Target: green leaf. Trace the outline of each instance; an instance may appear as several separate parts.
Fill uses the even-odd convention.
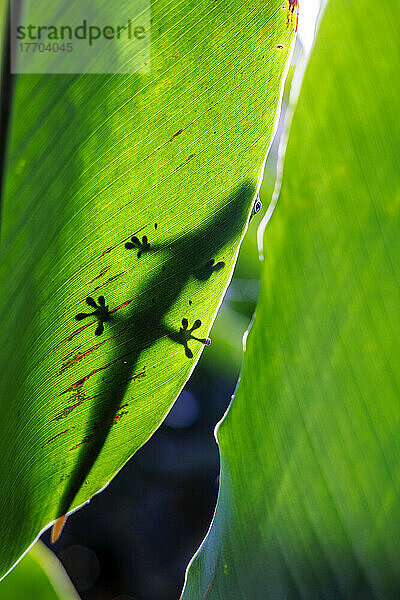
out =
[[[221,458],[221,487],[214,524],[189,569],[183,599],[231,600],[369,598],[391,599],[397,597],[400,584],[399,546],[400,530],[399,496],[400,480],[400,350],[400,174],[398,166],[400,151],[400,131],[398,110],[399,38],[399,12],[371,0],[330,0],[304,80],[289,139],[280,198],[264,236],[264,256],[261,293],[253,327],[249,335],[241,379],[229,412],[218,430]]]
[[[178,3],[161,0],[152,4],[151,74],[133,75],[22,75],[16,77],[3,204],[1,281],[1,406],[0,575],[5,573],[44,527],[53,520],[81,505],[100,490],[157,428],[196,364],[232,273],[240,241],[244,235],[279,110],[281,83],[290,49],[294,26],[280,0],[221,1],[189,0]]]
[[[22,559],[6,580],[0,585],[0,600],[30,600],[34,599],[43,600],[79,600],[79,597],[61,564],[53,553],[41,542],[37,542],[33,547]]]

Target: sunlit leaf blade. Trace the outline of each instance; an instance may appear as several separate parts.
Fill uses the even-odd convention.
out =
[[[1,279],[1,406],[0,575],[5,573],[36,536],[51,521],[83,503],[104,486],[159,425],[197,362],[232,271],[240,240],[244,234],[279,107],[281,85],[295,24],[280,0],[166,2],[160,0],[152,4],[151,73],[146,75],[18,76],[16,81],[3,208]]]
[[[400,199],[398,89],[399,62],[399,13],[371,0],[329,0],[317,42],[306,73],[288,142],[280,199],[265,233],[262,288],[253,328],[249,334],[241,380],[229,412],[218,431],[222,465],[221,488],[215,520],[202,548],[190,567],[183,599],[279,600],[310,599],[392,599],[398,596],[400,585],[399,541],[400,537],[399,487],[400,483]]]
[[[0,586],[0,600],[30,600],[33,598],[40,600],[79,600],[79,597],[61,564],[53,553],[41,542],[37,542],[33,547],[22,559],[10,575]]]

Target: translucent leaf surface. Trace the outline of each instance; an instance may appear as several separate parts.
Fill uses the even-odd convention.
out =
[[[157,428],[196,364],[232,272],[238,248],[248,221],[279,108],[281,86],[294,29],[287,7],[277,0],[224,1],[186,0],[176,3],[160,0],[152,2],[151,73],[139,75],[17,75],[11,117],[2,216],[1,279],[1,407],[0,574],[4,574],[44,527],[58,517],[80,505],[102,488]]]

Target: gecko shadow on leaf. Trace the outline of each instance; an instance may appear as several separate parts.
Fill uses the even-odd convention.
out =
[[[210,257],[216,256],[233,240],[241,235],[246,224],[255,188],[253,182],[247,182],[226,200],[225,205],[210,219],[185,236],[156,247],[152,245],[145,252],[164,252],[167,257],[164,268],[146,281],[139,294],[135,289],[135,301],[129,301],[128,313],[115,320],[110,320],[108,327],[114,334],[114,346],[98,370],[105,370],[107,380],[100,382],[82,437],[83,443],[78,445],[78,455],[72,472],[66,484],[56,516],[60,517],[82,501],[77,495],[99,456],[108,436],[129,385],[137,376],[138,362],[143,351],[149,348],[158,340],[166,337],[184,346],[186,356],[191,359],[194,355],[188,346],[189,340],[196,340],[208,345],[208,338],[196,338],[192,333],[201,326],[201,320],[196,320],[190,329],[186,318],[174,330],[165,323],[165,318],[189,282],[208,264],[208,276],[223,267],[222,263],[215,264]],[[144,424],[148,438],[157,426],[157,422]],[[141,446],[133,443],[125,452],[131,455]],[[115,472],[121,465],[116,463]],[[145,245],[149,243],[146,238]]]

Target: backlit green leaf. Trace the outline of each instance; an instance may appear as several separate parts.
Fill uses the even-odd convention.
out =
[[[102,488],[157,428],[196,364],[232,272],[239,245],[245,231],[279,108],[281,84],[295,26],[282,0],[219,1],[191,0],[176,3],[162,0],[152,2],[151,73],[127,75],[17,75],[11,117],[2,214],[2,254],[0,270],[2,339],[0,360],[1,368],[0,575],[5,573],[44,527],[56,518],[81,505]]]

